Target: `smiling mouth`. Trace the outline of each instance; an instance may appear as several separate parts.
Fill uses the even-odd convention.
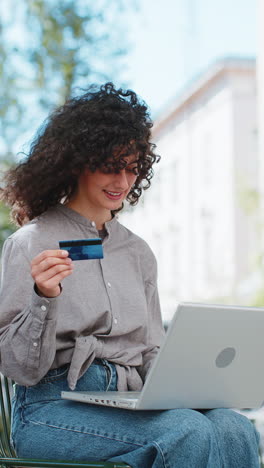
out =
[[[112,199],[117,200],[121,198],[123,194],[123,192],[115,192],[104,190],[104,192],[108,198]]]

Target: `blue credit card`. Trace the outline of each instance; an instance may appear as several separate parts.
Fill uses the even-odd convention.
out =
[[[73,260],[81,260],[98,259],[103,258],[103,253],[102,242],[101,238],[95,238],[91,239],[85,239],[69,240],[59,241],[59,245],[61,249],[69,251],[69,257]]]

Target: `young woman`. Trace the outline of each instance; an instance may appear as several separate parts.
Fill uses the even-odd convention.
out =
[[[135,205],[143,190],[149,187],[153,172],[152,167],[159,159],[150,140],[151,121],[146,107],[132,91],[117,90],[110,82],[100,88],[92,87],[84,95],[69,100],[52,114],[34,141],[28,157],[6,174],[1,197],[12,209],[13,219],[22,227],[6,240],[3,251],[0,302],[0,370],[17,382],[13,407],[12,438],[18,456],[37,458],[67,458],[120,461],[126,462],[135,468],[258,467],[258,437],[252,424],[244,417],[230,410],[220,409],[203,412],[186,409],[180,410],[135,412],[61,400],[61,390],[140,390],[164,335],[158,299],[156,261],[149,245],[118,222],[116,213],[121,209],[125,199]],[[104,258],[73,262],[59,246],[61,240],[99,237],[103,239]]]

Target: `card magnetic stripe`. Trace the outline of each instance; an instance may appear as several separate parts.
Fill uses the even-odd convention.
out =
[[[86,239],[84,240],[80,240],[64,241],[60,241],[59,244],[61,248],[68,247],[85,246],[94,245],[98,245],[102,244],[102,243],[101,239]]]

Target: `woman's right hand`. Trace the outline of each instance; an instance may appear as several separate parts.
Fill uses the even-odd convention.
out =
[[[70,275],[73,271],[73,267],[72,260],[68,256],[68,251],[58,249],[60,250],[46,250],[37,255],[31,262],[31,274],[35,282],[39,294],[45,297],[57,297],[61,291],[60,282],[66,277]]]

